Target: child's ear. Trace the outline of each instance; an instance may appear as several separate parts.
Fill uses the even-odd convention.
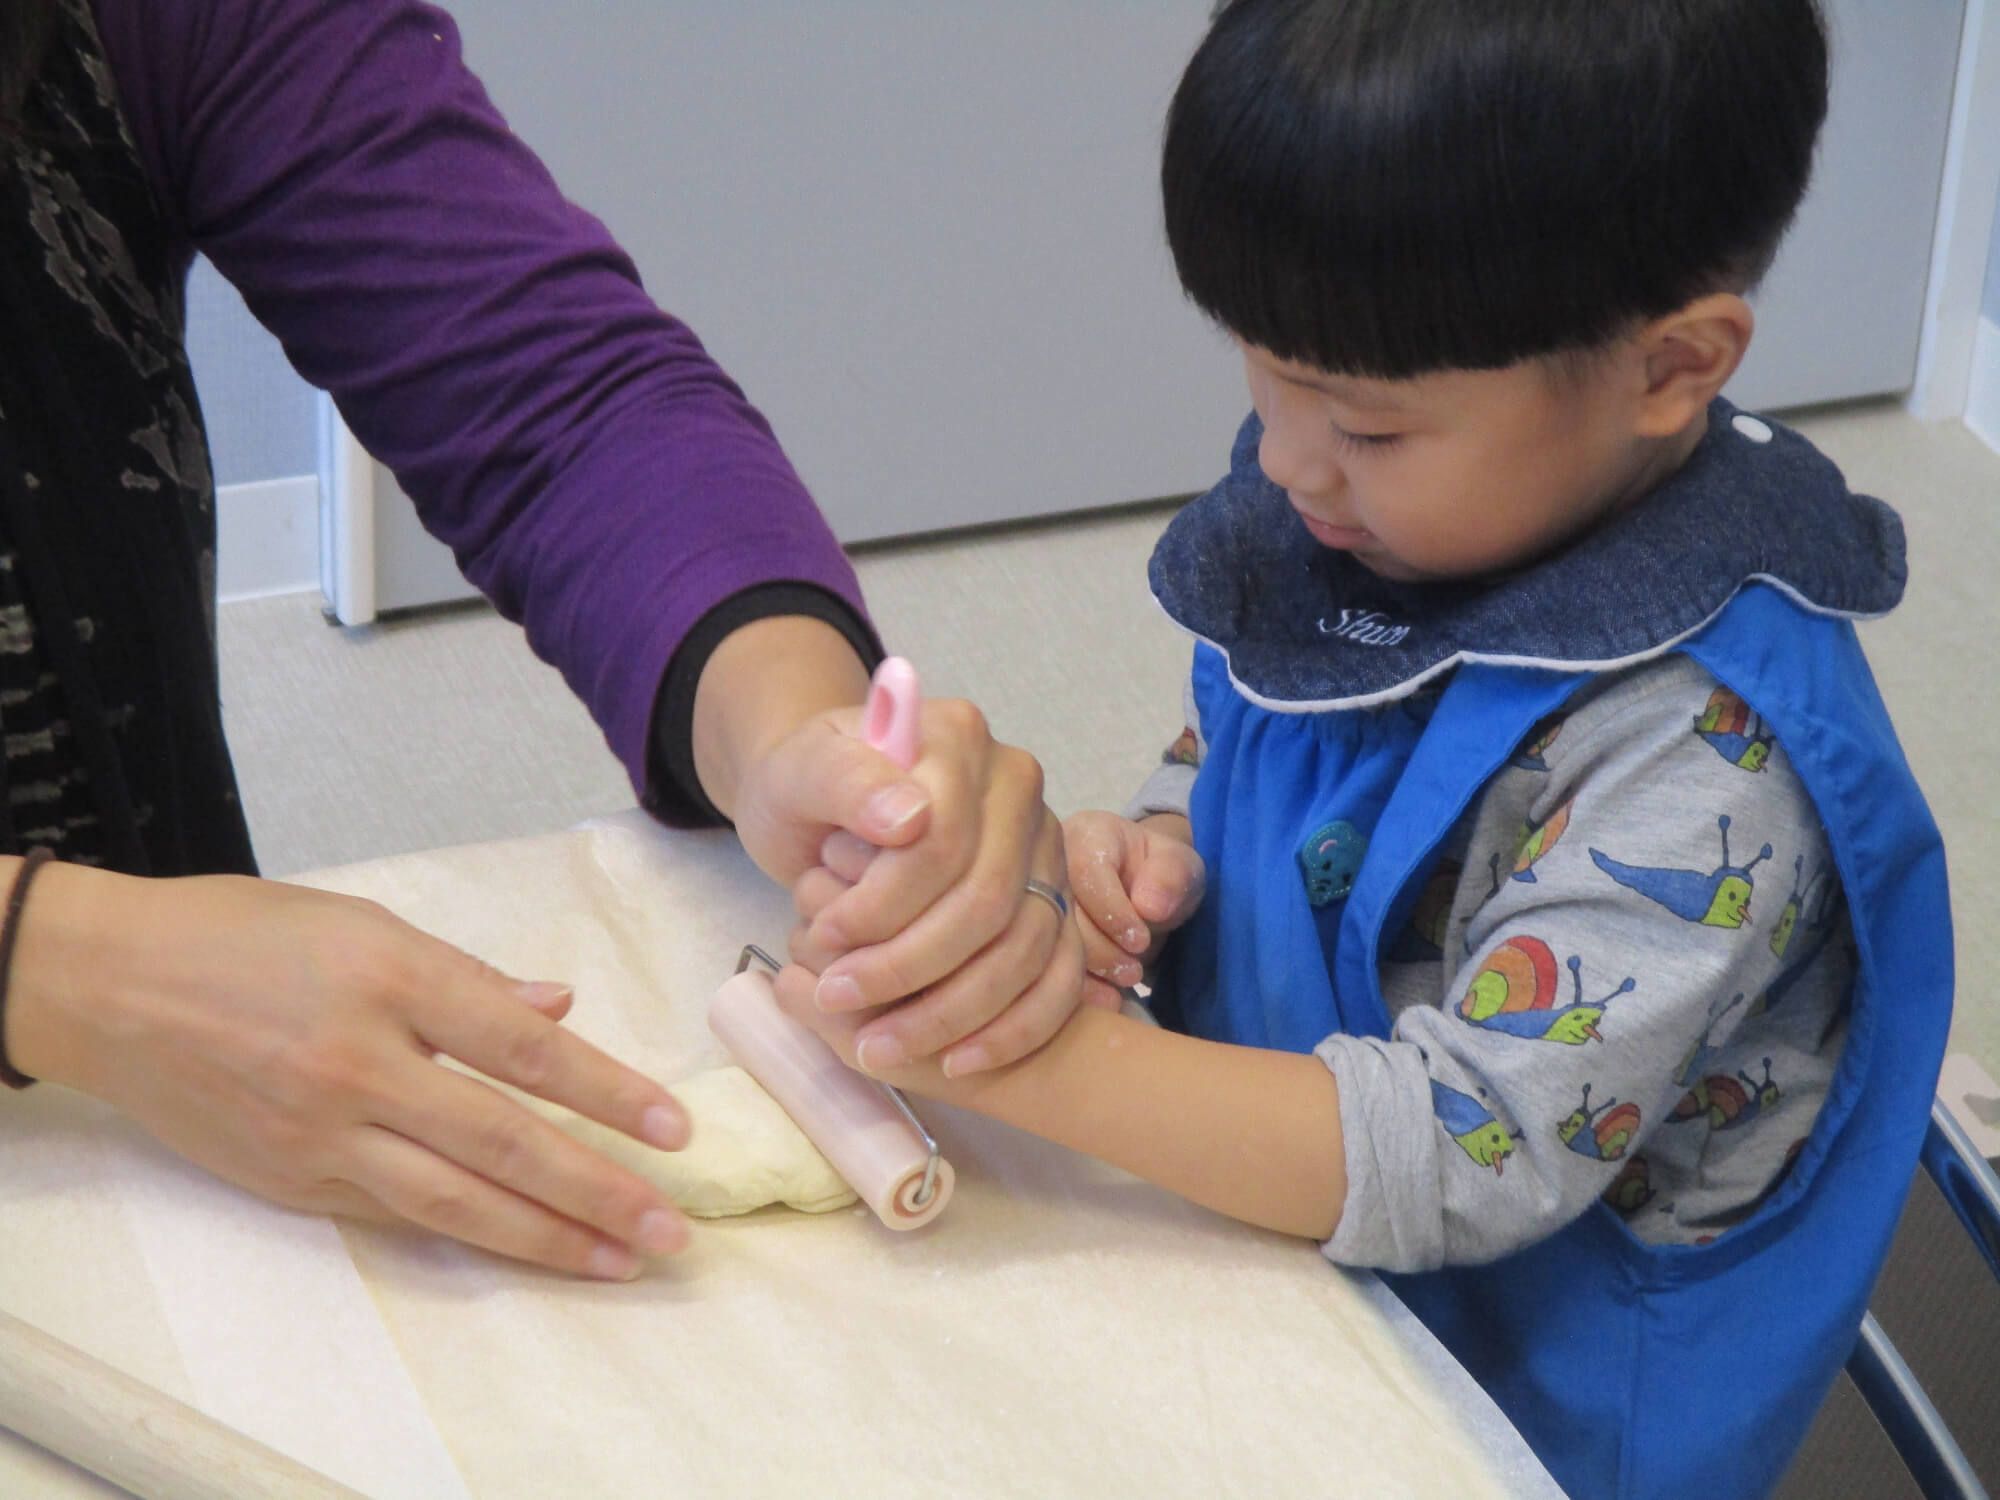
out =
[[[1702,297],[1648,325],[1638,336],[1639,351],[1644,361],[1645,387],[1638,415],[1638,431],[1642,436],[1661,437],[1680,433],[1701,417],[1742,361],[1754,330],[1754,315],[1747,301],[1734,293],[1716,293]]]

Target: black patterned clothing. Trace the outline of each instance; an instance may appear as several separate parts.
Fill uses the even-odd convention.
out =
[[[182,288],[161,212],[120,109],[92,16],[81,0],[61,0],[47,60],[25,106],[23,132],[0,151],[0,331],[9,355],[0,365],[0,722],[5,748],[0,852],[45,845],[65,859],[154,875],[256,870],[223,735],[214,636],[214,490],[205,435],[185,350]]]

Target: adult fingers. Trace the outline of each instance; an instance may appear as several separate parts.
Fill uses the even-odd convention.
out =
[[[856,1031],[872,1017],[872,1013],[830,1015],[820,1010],[813,996],[818,975],[803,966],[794,963],[786,965],[772,980],[774,995],[781,1010],[816,1034],[848,1065],[855,1066],[854,1039]]]
[[[554,981],[535,981],[520,984],[516,989],[516,996],[550,1021],[561,1021],[572,1008],[574,993],[572,986]]]
[[[515,991],[518,999],[551,1021],[562,1021],[572,1007],[574,995],[572,986],[553,981],[522,982]],[[426,1053],[435,1057],[435,1048],[424,1047]]]
[[[809,969],[815,979],[828,964],[840,955],[817,944],[813,937],[812,921],[818,911],[850,887],[850,883],[821,866],[808,871],[794,883],[792,895],[797,922],[789,938],[788,953],[793,962]]]
[[[1050,903],[1031,897],[1004,935],[959,969],[865,1027],[857,1038],[857,1057],[872,1071],[890,1069],[906,1061],[941,1053],[948,1074],[966,1073],[1006,1063],[1033,1050],[1053,1035],[1078,1002],[1083,966],[1081,941],[1071,924],[1060,919]],[[1004,1015],[1008,1024],[994,1025]]]
[[[647,1182],[597,1154],[482,1084],[431,1064],[427,1073],[406,1075],[401,1086],[383,1089],[380,1117],[400,1133],[508,1192],[610,1237],[662,1254],[684,1244],[688,1228],[677,1210]],[[409,1001],[409,1021],[421,1045],[487,1075],[662,1149],[676,1149],[687,1141],[688,1121],[680,1106],[659,1083],[609,1057],[517,999],[520,987],[442,944],[429,949]],[[454,1214],[467,1212],[462,1194],[452,1200]],[[481,1193],[472,1204],[491,1206],[499,1201]]]
[[[657,1189],[633,1172],[614,1163],[482,1081],[438,1065],[417,1064],[396,1081],[381,1113],[382,1124],[482,1179],[561,1218],[648,1253],[669,1254],[683,1247],[689,1230],[683,1217]],[[484,1194],[454,1201],[470,1209],[495,1206],[498,1200]],[[518,1213],[506,1220],[518,1225]]]
[[[1043,816],[1041,767],[1027,752],[994,742],[979,710],[961,700],[931,700],[925,704],[923,754],[916,773],[933,786],[935,800],[922,839],[904,846],[882,849],[860,874],[854,892],[819,914],[817,941],[831,951],[844,952],[884,943],[909,929],[916,919],[949,899],[958,902],[958,920],[975,922],[942,952],[926,956],[929,974],[917,976],[918,984],[951,970],[1003,930],[1012,907],[1012,898],[989,892],[983,909],[965,910],[967,891],[979,894],[998,868],[1009,865],[1022,872]]]
[[[795,913],[802,922],[809,922],[829,902],[851,888],[851,883],[824,866],[816,866],[803,874],[794,883],[792,892]]]
[[[409,998],[409,1022],[421,1043],[486,1075],[563,1106],[661,1149],[677,1149],[686,1143],[689,1126],[684,1112],[668,1091],[656,1081],[614,1059],[515,999],[519,988],[444,944],[437,944],[418,973],[416,990]]]
[[[954,973],[1029,912],[1024,903],[1043,904],[1027,893],[1026,880],[1038,869],[1061,884],[1060,829],[1040,799],[1040,767],[1024,752],[1011,752],[989,788],[987,814],[969,867],[933,900],[912,910],[905,904],[913,892],[901,881],[928,846],[878,853],[858,885],[823,908],[812,921],[814,949],[839,956],[827,965],[821,981],[821,1004],[829,1010],[861,1009],[908,996]],[[1005,995],[1019,993],[1040,969],[1054,945],[1046,924],[1036,922],[1031,929],[1042,934],[1039,954],[1017,975]]]
[[[361,1192],[397,1218],[510,1257],[578,1275],[617,1280],[630,1279],[638,1270],[638,1258],[626,1244],[556,1211],[393,1131],[371,1128],[356,1145],[354,1166]]]
[[[787,884],[815,861],[822,840],[833,830],[845,829],[874,845],[903,845],[927,834],[932,816],[931,788],[859,738],[859,711],[843,711],[819,716],[794,731],[755,767],[742,786],[735,821],[742,844],[763,870]]]
[[[946,1077],[960,1077],[1006,1065],[1032,1053],[1050,1039],[1076,1010],[1083,974],[1080,948],[1071,929],[1038,980],[994,1019],[942,1052],[939,1063]]]
[[[877,846],[844,830],[835,830],[822,844],[820,854],[822,865],[851,885],[862,879],[879,850]]]

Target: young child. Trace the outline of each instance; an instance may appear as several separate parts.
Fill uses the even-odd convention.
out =
[[[1805,186],[1826,96],[1826,42],[1812,0],[1236,0],[1222,9],[1178,88],[1164,144],[1166,224],[1183,285],[1241,345],[1254,404],[1224,482],[1174,520],[1150,564],[1159,603],[1196,641],[1184,733],[1126,818],[1084,813],[1065,825],[1072,885],[1092,972],[1122,986],[1179,923],[1154,977],[1160,1028],[1087,1007],[1045,1051],[996,1075],[953,1081],[934,1068],[876,1069],[895,1083],[1007,1118],[1253,1222],[1315,1237],[1335,1261],[1377,1268],[1503,1408],[1574,1496],[1761,1496],[1779,1478],[1851,1344],[1907,1189],[1947,1031],[1952,973],[1943,857],[1849,623],[1893,608],[1905,583],[1901,524],[1795,435],[1721,400],[1754,326],[1744,294],[1766,270]],[[851,1045],[853,1018],[821,1015],[796,969],[781,992],[835,1044]],[[809,918],[840,884],[822,871],[799,890]]]

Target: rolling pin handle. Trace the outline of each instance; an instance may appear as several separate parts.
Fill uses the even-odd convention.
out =
[[[876,1085],[896,1111],[915,1133],[927,1152],[927,1159],[922,1181],[909,1201],[911,1208],[921,1209],[930,1203],[936,1191],[942,1160],[941,1147],[900,1090],[877,1080]],[[745,944],[741,951],[734,972],[739,975],[759,962],[775,974],[783,968],[768,952],[754,944]]]

